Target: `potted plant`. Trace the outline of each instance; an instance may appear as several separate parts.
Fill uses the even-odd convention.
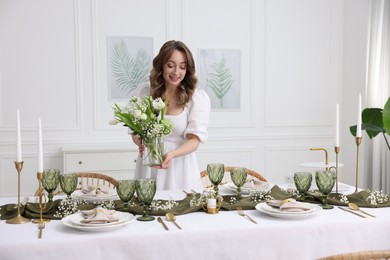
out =
[[[387,144],[388,149],[390,150],[389,142],[386,135],[390,135],[390,97],[389,97],[383,109],[379,108],[367,108],[362,111],[362,130],[365,130],[370,139],[374,138],[381,132]],[[350,127],[350,131],[353,136],[356,136],[356,132],[357,126],[355,125]]]

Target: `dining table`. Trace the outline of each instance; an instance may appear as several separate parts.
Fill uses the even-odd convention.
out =
[[[239,215],[237,210],[219,210],[217,214],[209,214],[202,209],[185,214],[176,215],[176,222],[181,229],[161,215],[162,222],[168,227],[167,231],[157,219],[150,221],[139,221],[135,218],[115,229],[90,230],[70,227],[60,220],[52,220],[46,223],[42,233],[42,238],[38,239],[38,226],[32,222],[24,224],[9,224],[4,220],[0,221],[0,259],[4,260],[79,259],[187,259],[302,259],[319,259],[323,257],[344,253],[360,252],[370,250],[390,250],[390,207],[377,207],[364,208],[364,211],[374,216],[362,217],[344,210],[337,206],[332,209],[322,210],[299,218],[280,217],[265,213],[257,208],[244,210],[245,214],[255,221],[251,222],[248,217]],[[181,200],[189,196],[182,190],[162,190],[156,192],[155,198],[167,200]],[[0,206],[17,202],[17,198],[0,198]],[[221,194],[234,195],[234,190],[221,186],[220,190]],[[353,193],[355,188],[347,185],[349,189],[344,190],[345,195]]]

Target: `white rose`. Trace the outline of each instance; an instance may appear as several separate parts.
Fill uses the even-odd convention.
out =
[[[142,113],[140,110],[135,110],[133,111],[132,112],[133,116],[138,119],[138,117],[139,119]]]
[[[165,103],[163,102],[161,98],[157,98],[159,99],[154,100],[152,104],[154,109],[159,110],[159,111],[163,109],[165,107]]]

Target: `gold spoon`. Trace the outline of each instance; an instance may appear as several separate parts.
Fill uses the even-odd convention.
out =
[[[367,215],[375,218],[376,217],[360,209],[359,206],[354,203],[350,203],[352,202],[348,203],[348,206],[353,210],[359,211]]]
[[[175,222],[176,218],[173,213],[169,212],[165,214],[165,216],[167,220],[173,222],[176,226],[177,228],[181,230],[182,228]]]

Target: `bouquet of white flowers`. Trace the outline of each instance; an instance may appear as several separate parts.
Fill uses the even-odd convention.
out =
[[[172,130],[172,121],[164,118],[167,105],[167,101],[164,102],[160,97],[155,99],[150,96],[147,96],[142,99],[136,95],[130,99],[127,105],[122,107],[117,104],[113,106],[115,116],[115,120],[110,121],[110,124],[122,123],[127,127],[131,129],[132,133],[140,136],[146,149],[147,149],[145,158],[149,157],[150,163],[146,164],[153,166],[161,164],[164,158],[162,139],[163,136],[171,134]]]

